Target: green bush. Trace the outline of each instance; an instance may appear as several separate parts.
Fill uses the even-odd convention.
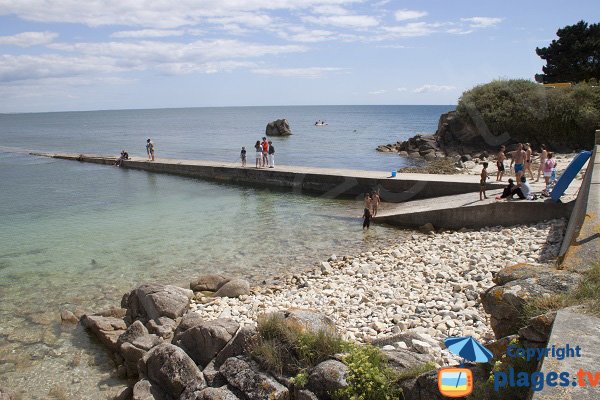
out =
[[[349,385],[333,394],[335,399],[368,400],[389,400],[401,398],[401,389],[397,386],[398,376],[395,371],[388,367],[386,358],[381,350],[371,345],[349,345],[347,351],[344,362],[349,369],[346,378]]]
[[[477,86],[463,93],[458,103],[456,111],[459,118],[466,122],[472,122],[472,108],[477,111],[492,134],[498,136],[506,132],[510,135],[512,141],[519,142],[544,143],[554,146],[565,146],[579,148],[592,148],[595,130],[600,128],[600,87],[587,83],[580,83],[571,87],[559,88],[550,88],[525,80],[496,80],[489,83]]]

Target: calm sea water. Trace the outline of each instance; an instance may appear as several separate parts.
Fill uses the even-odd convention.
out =
[[[153,137],[158,157],[165,157],[235,161],[243,144],[249,149],[263,135],[266,122],[278,118],[288,118],[294,136],[274,139],[278,163],[284,164],[388,170],[408,163],[395,155],[376,153],[376,145],[435,131],[439,115],[453,106],[341,106],[337,107],[263,107],[106,111],[0,115],[0,376],[0,386],[22,394],[24,399],[44,399],[51,395],[77,399],[107,399],[124,383],[113,377],[113,367],[105,350],[80,328],[61,326],[59,314],[62,309],[98,310],[119,303],[122,294],[139,283],[151,281],[185,285],[197,274],[219,271],[258,281],[278,273],[302,270],[332,253],[349,254],[401,237],[404,233],[379,225],[366,234],[360,228],[360,204],[350,200],[335,200],[204,182],[198,180],[59,160],[31,157],[14,149],[118,154],[121,149],[143,156],[145,137]],[[330,124],[319,128],[312,126],[318,118]]]

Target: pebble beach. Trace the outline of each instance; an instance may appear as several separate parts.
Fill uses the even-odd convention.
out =
[[[411,234],[404,242],[351,256],[331,256],[328,261],[321,261],[316,267],[301,274],[290,275],[252,289],[251,294],[235,298],[216,298],[197,295],[190,307],[204,319],[231,318],[242,324],[255,324],[259,315],[284,309],[299,308],[318,310],[333,319],[344,338],[360,342],[368,342],[407,333],[407,337],[417,335],[419,340],[399,341],[387,345],[399,348],[410,348],[421,353],[436,354],[439,366],[457,362],[445,351],[441,351],[441,340],[448,336],[461,336],[470,335],[485,342],[494,338],[488,319],[481,305],[479,295],[493,284],[493,274],[505,267],[519,263],[538,265],[550,264],[557,257],[566,224],[565,220],[553,220],[541,223],[512,227],[490,227],[474,231],[468,230]]]

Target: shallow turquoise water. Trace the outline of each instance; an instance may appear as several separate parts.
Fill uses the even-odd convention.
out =
[[[222,272],[258,281],[280,273],[302,270],[331,254],[351,254],[403,236],[402,232],[379,225],[366,234],[361,230],[361,201],[335,200],[205,182],[192,179],[74,162],[34,157],[0,149],[0,386],[23,394],[23,399],[44,399],[51,393],[75,399],[108,399],[122,382],[112,377],[114,370],[106,351],[80,328],[60,326],[60,310],[78,308],[95,311],[119,304],[122,294],[138,284],[150,281],[186,285],[198,273]],[[287,115],[296,135],[276,141],[279,163],[373,169],[391,168],[404,162],[397,156],[375,152],[374,147],[418,132],[433,132],[440,112],[449,107],[312,107],[117,111],[106,112],[0,115],[0,146],[98,153],[117,152],[122,148],[141,154],[135,146],[152,130],[160,156],[235,160],[239,143],[261,137],[265,121]],[[331,125],[319,129],[310,126],[317,119],[326,119]]]

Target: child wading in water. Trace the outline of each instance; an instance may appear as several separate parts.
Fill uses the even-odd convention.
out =
[[[488,176],[487,170],[488,164],[487,162],[484,162],[480,177],[481,177],[480,182],[480,190],[479,194],[480,196],[480,200],[483,200],[483,198],[487,199],[486,192],[485,194],[486,188],[486,183]]]
[[[363,226],[363,230],[366,229],[364,228],[369,229],[370,225],[371,215],[372,201],[370,196],[369,193],[365,193],[364,202],[364,206],[363,219],[364,217]]]

